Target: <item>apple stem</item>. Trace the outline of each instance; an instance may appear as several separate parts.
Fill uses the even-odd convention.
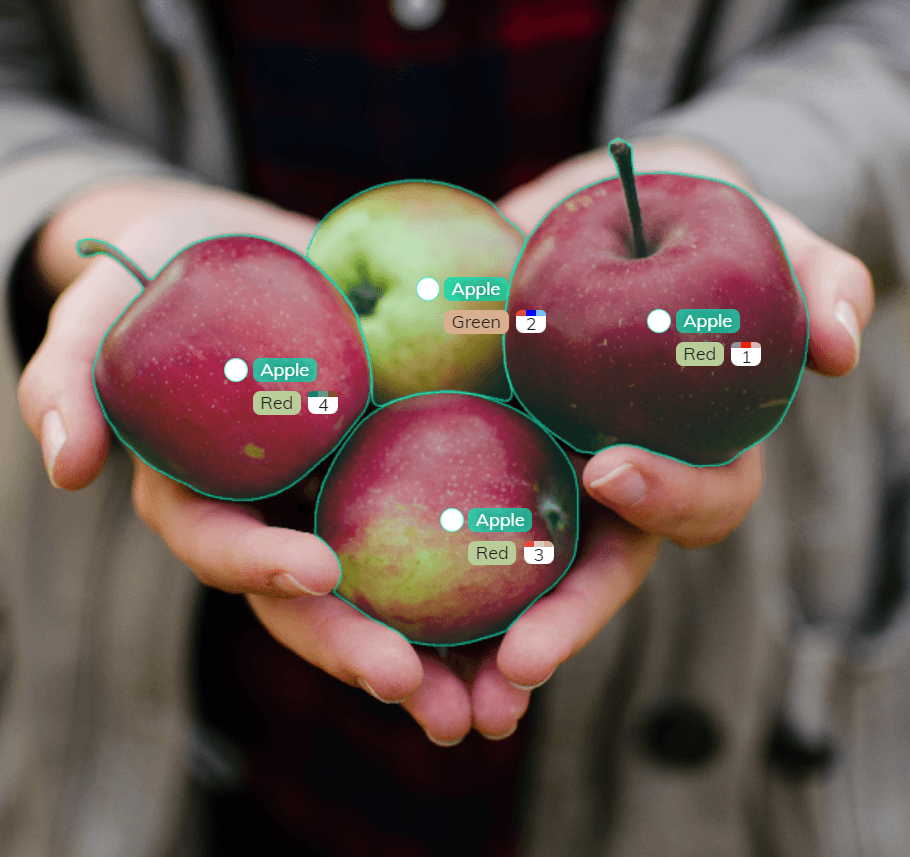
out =
[[[143,289],[147,288],[150,282],[143,271],[128,257],[116,247],[98,239],[82,239],[77,244],[77,252],[84,257],[90,257],[97,254],[106,254],[119,263],[138,280]]]
[[[642,218],[635,184],[632,160],[632,150],[629,144],[621,139],[614,139],[609,146],[610,152],[616,164],[623,189],[632,229],[636,259],[648,256],[644,235]]]

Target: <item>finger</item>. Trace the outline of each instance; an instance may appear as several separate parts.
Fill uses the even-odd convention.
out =
[[[592,457],[583,471],[582,481],[590,496],[615,511],[633,525],[645,531],[669,538],[684,547],[692,548],[708,546],[724,538],[740,524],[758,497],[763,479],[760,446],[753,447],[727,465],[706,467],[691,466],[635,447],[613,446]]]
[[[461,742],[471,728],[472,722],[470,693],[467,687],[435,653],[422,647],[417,651],[423,670],[423,681],[417,691],[404,702],[403,706],[422,727],[431,741],[440,746],[454,746]]]
[[[331,592],[340,578],[340,566],[333,550],[316,536],[294,530],[266,526],[254,506],[213,500],[198,494],[134,459],[136,464],[133,492],[134,507],[146,524],[163,538],[172,552],[190,568],[203,583],[231,593],[256,593],[278,596],[320,595]]]
[[[424,680],[421,661],[413,647],[401,634],[365,616],[343,600],[333,595],[317,598],[303,597],[291,600],[280,600],[258,595],[248,595],[247,599],[263,626],[282,644],[310,663],[349,685],[358,686],[376,698],[391,704],[405,701],[420,689]]]
[[[483,736],[491,740],[501,740],[507,738],[516,731],[520,718],[526,713],[530,698],[530,691],[515,686],[504,677],[497,667],[496,657],[497,651],[493,650],[483,659],[471,687],[471,698],[473,713],[473,725]]]
[[[871,274],[859,259],[816,235],[791,214],[764,199],[758,200],[778,230],[797,279],[805,295],[810,321],[810,334],[808,366],[821,374],[836,376],[847,374],[856,365],[860,353],[861,331],[868,322],[874,308],[874,291]]]
[[[258,595],[247,595],[248,601],[263,625],[278,641],[309,662],[342,681],[361,688],[382,702],[402,704],[433,742],[441,746],[453,746],[459,743],[471,728],[471,711],[469,694],[464,684],[429,650],[417,651],[401,634],[365,616],[336,596],[279,601]]]
[[[96,397],[92,379],[92,368],[99,346],[106,332],[122,311],[139,292],[139,284],[112,262],[100,262],[93,266],[57,300],[50,314],[47,333],[40,347],[24,371],[19,383],[19,402],[26,424],[41,443],[46,468],[53,484],[74,491],[87,485],[98,475],[106,459],[110,441],[109,431]]]
[[[523,690],[533,689],[546,682],[558,666],[586,645],[635,593],[655,560],[661,541],[659,537],[639,531],[609,512],[597,520],[587,537],[574,566],[554,590],[533,604],[510,628],[503,639],[497,657],[497,668],[506,680]]]

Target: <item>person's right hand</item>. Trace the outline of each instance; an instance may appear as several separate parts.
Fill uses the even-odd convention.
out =
[[[75,491],[89,484],[102,470],[111,436],[92,385],[92,369],[98,346],[110,326],[139,291],[138,283],[118,264],[105,257],[87,263],[74,251],[78,239],[94,237],[118,247],[152,278],[170,258],[190,243],[219,234],[246,233],[276,240],[304,255],[316,223],[311,220],[241,196],[169,182],[158,186],[143,184],[103,189],[73,204],[50,223],[39,240],[39,262],[54,290],[62,293],[52,311],[46,337],[20,379],[19,402],[27,425],[41,443],[50,480],[59,487]],[[288,648],[335,677],[392,703],[407,700],[406,707],[434,741],[449,743],[472,727],[470,696],[461,680],[429,651],[417,651],[402,635],[369,619],[338,598],[324,596],[336,586],[340,572],[335,553],[313,534],[265,524],[265,503],[234,503],[207,498],[155,471],[134,456],[133,500],[137,513],[202,582],[227,592],[244,594],[267,630]]]
[[[41,443],[48,475],[54,485],[74,491],[86,486],[101,472],[109,447],[110,433],[97,401],[92,382],[92,367],[99,345],[110,327],[140,290],[138,282],[118,264],[107,258],[84,259],[75,251],[78,240],[95,237],[119,248],[153,279],[166,262],[191,243],[220,234],[257,234],[283,243],[303,255],[317,223],[247,196],[172,180],[163,181],[137,180],[104,186],[72,202],[51,219],[38,238],[36,262],[56,300],[51,311],[46,337],[23,373],[19,388],[19,402],[26,423]]]

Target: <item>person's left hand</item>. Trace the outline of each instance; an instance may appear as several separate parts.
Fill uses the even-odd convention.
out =
[[[487,649],[471,685],[474,725],[488,735],[509,735],[527,704],[529,691],[547,680],[556,667],[584,647],[635,592],[653,564],[663,537],[689,548],[706,547],[728,536],[743,520],[760,493],[762,480],[761,445],[749,449],[726,466],[697,468],[630,446],[612,446],[587,460],[580,480],[588,497],[605,506],[598,513],[586,508],[587,532],[574,567],[552,592],[542,598],[512,625],[495,652]],[[811,321],[808,368],[832,376],[848,374],[859,358],[860,331],[872,313],[873,292],[870,274],[859,260],[814,234],[797,219],[766,199],[756,198],[776,227],[806,298]],[[551,208],[580,188],[617,175],[612,158],[605,149],[565,163],[499,201],[500,210],[529,235]],[[700,144],[683,139],[651,139],[634,142],[636,168],[641,172],[661,171],[687,173],[720,179],[750,190],[749,182],[735,164]]]

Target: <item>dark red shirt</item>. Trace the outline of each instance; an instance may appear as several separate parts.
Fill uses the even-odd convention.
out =
[[[603,47],[616,0],[450,0],[436,24],[422,31],[410,31],[395,20],[388,3],[375,0],[222,0],[220,21],[245,149],[249,191],[287,207],[319,218],[353,194],[379,183],[400,179],[434,179],[458,184],[494,199],[564,159],[591,147],[593,107],[600,91]]]
[[[388,180],[425,178],[459,184],[494,200],[555,164],[590,147],[594,104],[599,93],[604,47],[616,0],[450,0],[439,19],[423,30],[410,30],[392,15],[398,0],[222,0],[212,5],[236,97],[247,170],[247,190],[283,206],[318,218],[354,194]],[[490,743],[473,732],[458,748],[436,748],[400,706],[387,706],[329,677],[282,648],[255,622],[239,597],[209,594],[200,637],[198,689],[202,718],[233,738],[242,752],[244,777],[237,790],[209,794],[212,852],[220,857],[254,853],[370,857],[513,857],[518,854],[523,774],[532,722],[526,716],[514,737]]]

